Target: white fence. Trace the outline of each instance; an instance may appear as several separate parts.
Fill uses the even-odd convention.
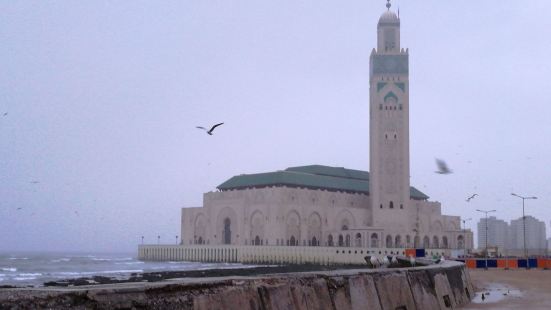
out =
[[[301,264],[308,263],[324,265],[341,264],[365,264],[364,256],[369,255],[394,255],[405,256],[405,248],[372,248],[338,247],[296,246],[226,246],[192,245],[188,246],[174,245],[140,245],[138,249],[138,259],[146,261],[185,261],[218,262],[261,264]],[[441,255],[449,255],[449,250],[443,249],[426,249],[426,256]]]

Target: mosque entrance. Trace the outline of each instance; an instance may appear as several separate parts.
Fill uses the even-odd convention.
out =
[[[224,221],[223,239],[223,243],[226,244],[231,244],[231,220],[228,218],[227,217]]]

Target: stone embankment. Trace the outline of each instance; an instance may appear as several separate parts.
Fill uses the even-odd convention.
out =
[[[468,274],[463,264],[448,261],[442,264],[424,267],[374,270],[362,269],[266,275],[250,277],[195,278],[177,279],[154,283],[131,283],[107,285],[59,288],[0,289],[0,309],[37,309],[41,308],[58,309],[227,309],[382,309],[400,310],[427,309],[452,309],[469,303],[474,291]]]

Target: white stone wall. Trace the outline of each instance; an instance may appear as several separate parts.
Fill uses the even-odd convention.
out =
[[[293,236],[299,246],[313,246],[314,236],[318,246],[329,246],[331,238],[333,245],[368,247],[413,247],[464,248],[459,239],[466,240],[466,249],[472,248],[472,234],[469,230],[465,233],[461,230],[459,217],[440,215],[441,207],[439,202],[418,201],[410,200],[411,207],[405,212],[389,212],[389,217],[393,217],[402,225],[373,225],[372,212],[369,202],[369,196],[365,195],[283,187],[264,188],[205,193],[204,198],[204,207],[182,208],[182,224],[181,241],[183,245],[205,244],[210,245],[224,245],[226,240],[232,245],[291,245]],[[229,219],[231,239],[225,240],[224,221]],[[416,237],[420,241],[415,244]]]
[[[364,257],[368,255],[389,255],[406,256],[404,248],[394,248],[390,249],[382,248],[371,249],[356,247],[312,247],[296,246],[292,247],[282,246],[232,246],[220,245],[216,246],[208,245],[179,246],[173,245],[140,245],[138,251],[138,259],[148,261],[189,261],[212,262],[222,262],[252,264],[299,264],[308,263],[325,265],[340,264],[366,264]],[[439,249],[426,249],[426,256],[450,256],[449,250]]]

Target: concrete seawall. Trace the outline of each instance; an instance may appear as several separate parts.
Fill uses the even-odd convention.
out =
[[[357,309],[409,310],[418,309],[452,309],[467,304],[475,294],[468,274],[463,264],[455,262],[446,262],[442,264],[424,267],[374,270],[363,269],[269,275],[254,277],[196,278],[172,280],[158,283],[128,283],[121,285],[109,285],[72,288],[62,288],[8,289],[0,290],[0,309],[35,309],[39,308],[74,309],[192,309],[196,310],[211,309],[334,309],[338,310]]]

